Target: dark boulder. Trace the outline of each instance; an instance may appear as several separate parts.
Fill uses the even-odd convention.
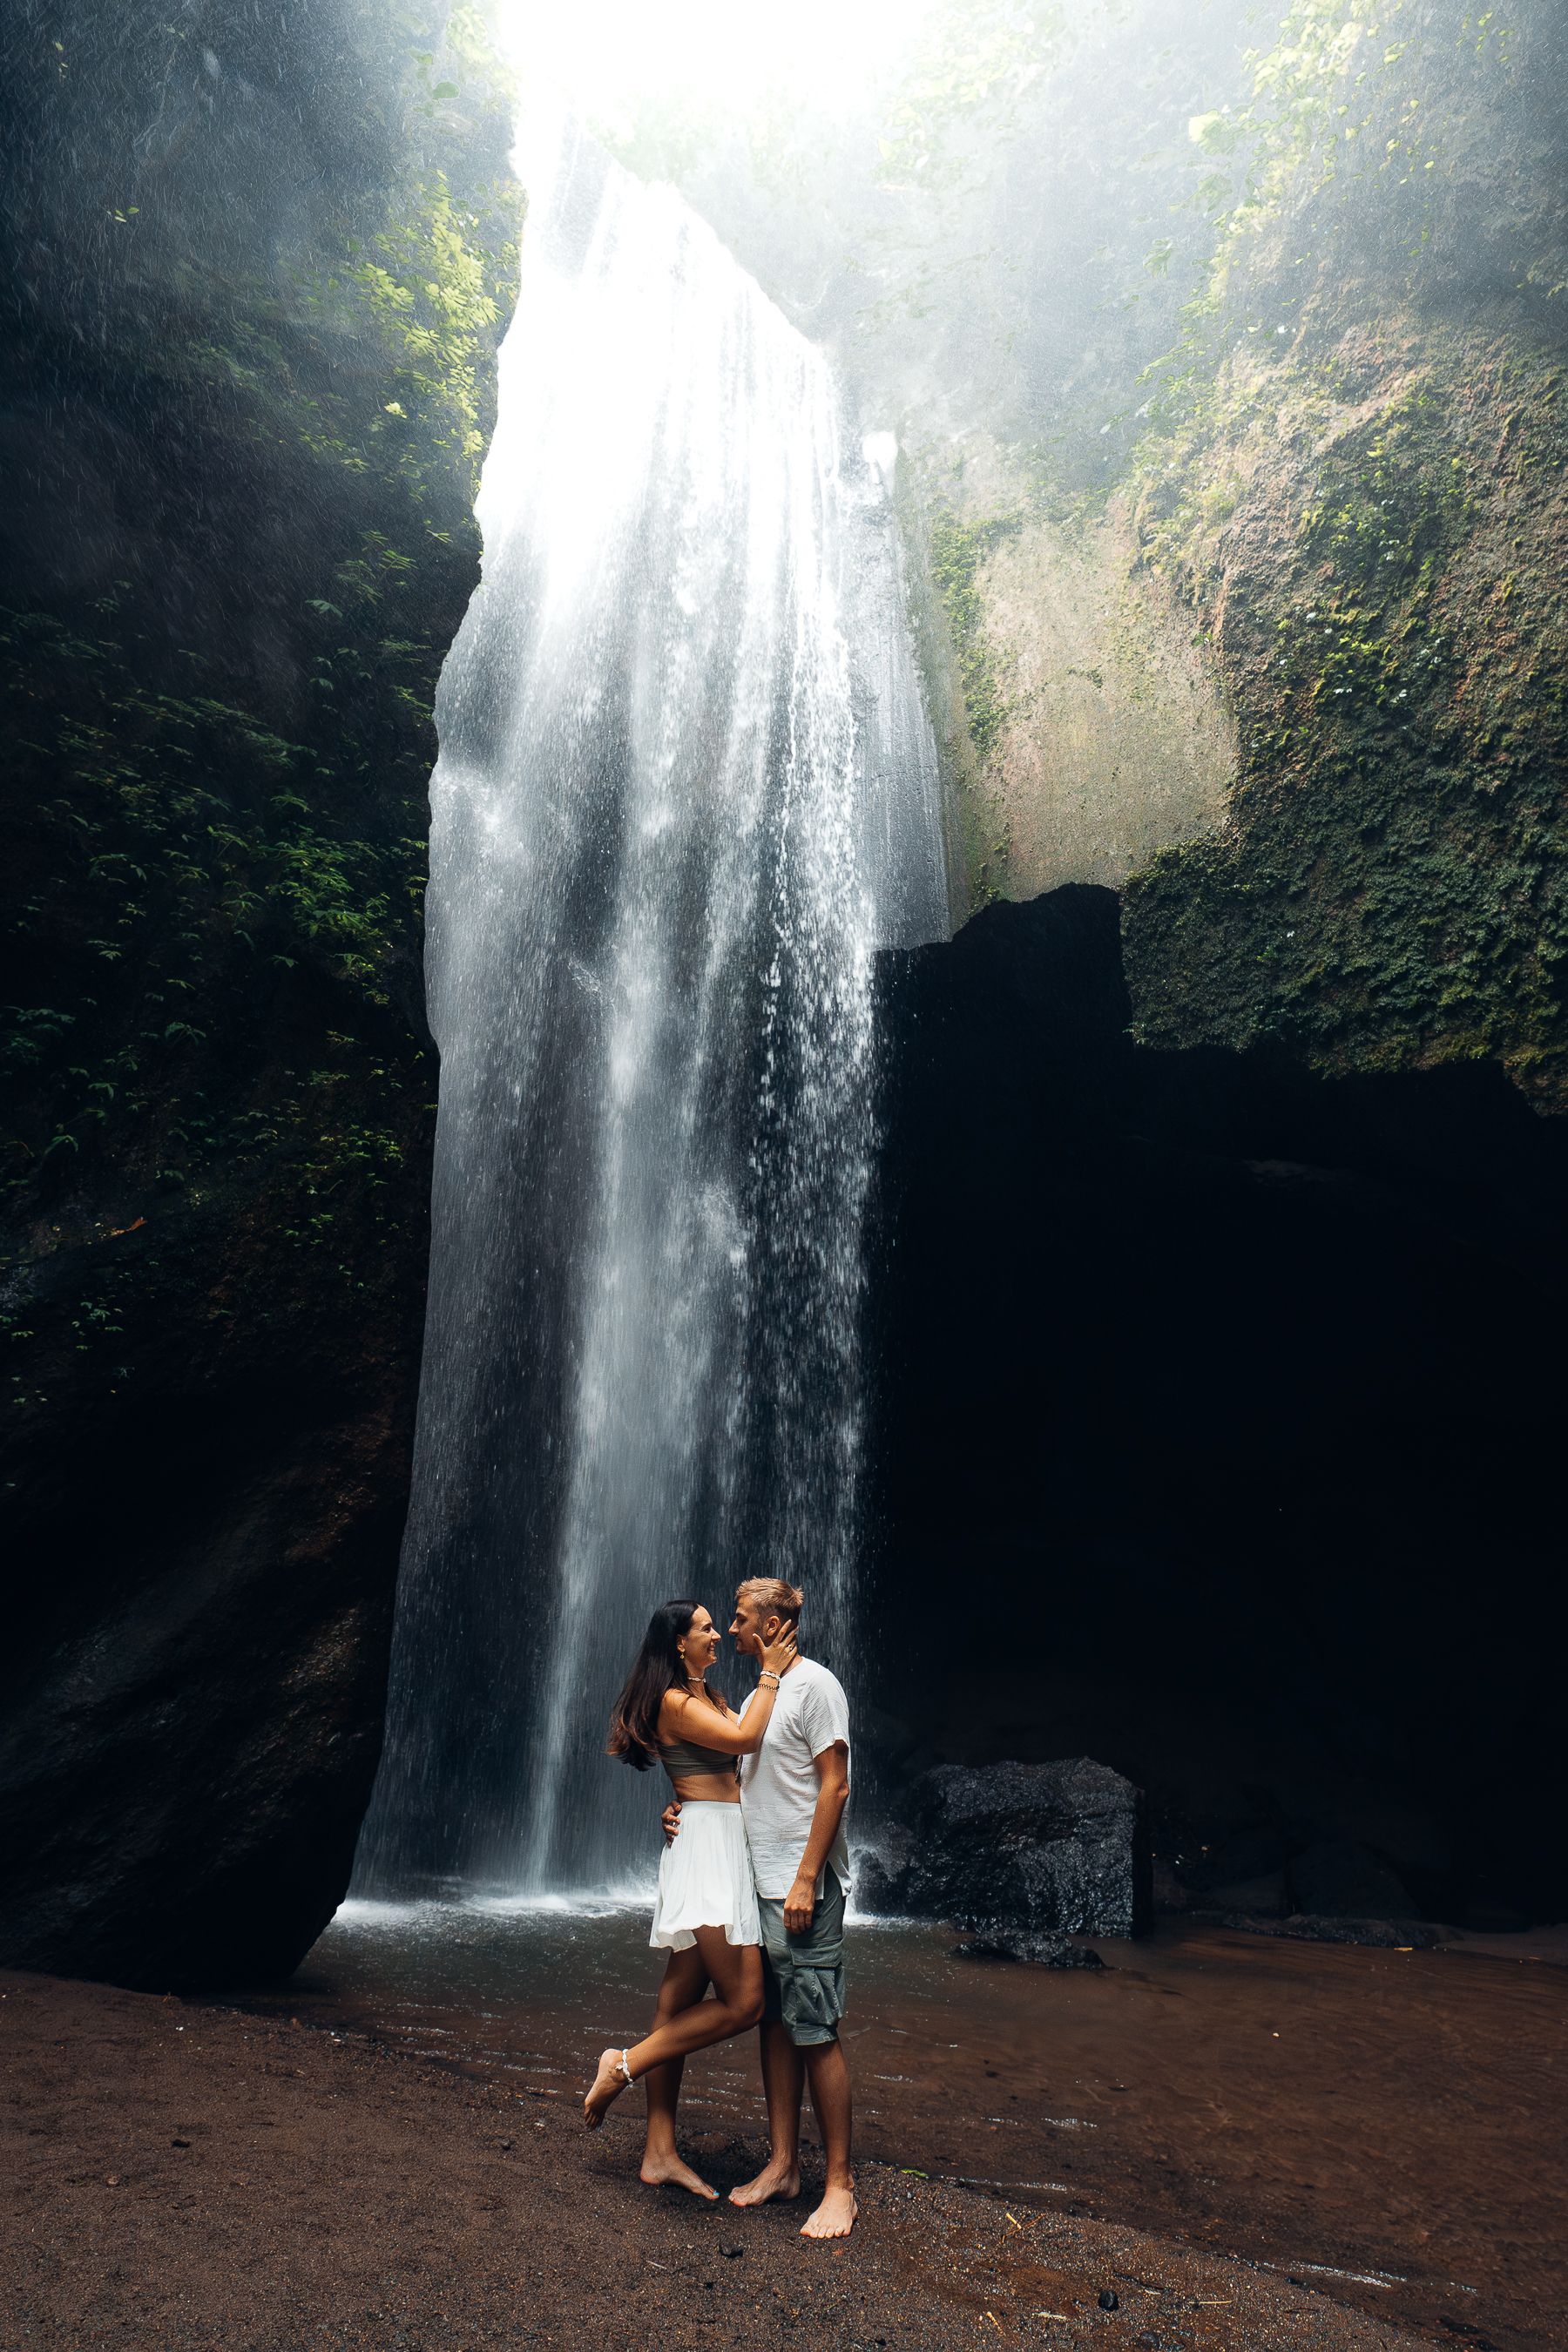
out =
[[[1289,1849],[1279,1832],[1268,1827],[1251,1826],[1235,1832],[1208,1849],[1198,1862],[1188,1864],[1185,1874],[1188,1886],[1199,1892],[1220,1887],[1238,1886],[1271,1877],[1284,1869]],[[1233,1905],[1227,1907],[1247,1907],[1243,1905]]]
[[[1327,1918],[1409,1920],[1419,1908],[1391,1867],[1371,1849],[1350,1840],[1329,1840],[1311,1844],[1290,1863],[1288,1876],[1289,1909],[1295,1913]]]
[[[1341,1917],[1296,1915],[1282,1918],[1244,1914],[1226,1914],[1220,1922],[1228,1928],[1285,1939],[1353,1945],[1384,1949],[1428,1950],[1449,1941],[1449,1931],[1439,1925],[1408,1919]]]
[[[141,1427],[142,1448],[105,1444],[104,1488],[57,1496],[71,1573],[47,1578],[48,1527],[32,1496],[19,1535],[34,1565],[14,1661],[0,1681],[0,1952],[8,1965],[165,1990],[258,1981],[289,1972],[342,1900],[378,1754],[411,1404],[407,1371],[395,1361],[342,1369],[337,1408],[324,1392],[319,1360],[301,1349],[296,1417],[257,1383],[240,1399],[216,1376],[205,1391],[184,1386],[162,1358],[170,1432]],[[103,1564],[95,1580],[82,1563],[95,1537]]]
[[[1086,1757],[1048,1763],[937,1767],[914,1781],[900,1810],[908,1839],[889,1847],[879,1885],[884,1907],[910,1916],[943,1918],[990,1936],[1001,1927],[1047,1936],[1082,1934],[1121,1937],[1147,1933],[1152,1922],[1152,1867],[1142,1795],[1128,1780]]]
[[[987,1928],[953,1946],[952,1957],[977,1960],[1016,1962],[1055,1969],[1100,1969],[1105,1964],[1092,1947],[1063,1936],[1037,1934],[994,1923]]]

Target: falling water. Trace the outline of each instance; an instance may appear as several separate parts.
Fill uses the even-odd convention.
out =
[[[946,932],[935,757],[911,663],[886,493],[876,466],[845,449],[828,368],[672,190],[641,184],[561,125],[524,154],[531,205],[517,315],[501,352],[499,423],[480,495],[484,577],[442,676],[433,804],[427,979],[441,1068],[432,1269],[414,1491],[402,1572],[385,1759],[360,1854],[361,1892],[445,1878],[526,1889],[605,1885],[647,1868],[654,1792],[601,1753],[609,1702],[654,1602],[684,1592],[722,1612],[739,1575],[780,1572],[806,1587],[812,1648],[843,1643],[857,1540],[862,1235],[873,1147],[872,950]]]

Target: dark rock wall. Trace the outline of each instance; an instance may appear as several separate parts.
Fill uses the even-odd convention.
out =
[[[341,1897],[375,1760],[417,1369],[436,1070],[421,1010],[420,912],[435,677],[478,574],[470,504],[517,231],[505,91],[469,16],[339,0],[204,0],[178,14],[31,0],[13,14],[4,189],[9,262],[0,298],[0,457],[6,484],[0,606],[6,741],[3,966],[5,1430],[0,1443],[9,1570],[0,1707],[0,1919],[8,1960],[152,1986],[220,1980],[291,1966]]]
[[[1214,1882],[1258,1879],[1327,1842],[1350,1842],[1397,1876],[1425,1916],[1561,1916],[1567,1907],[1553,1642],[1560,1538],[1553,1472],[1565,1398],[1558,1335],[1568,1284],[1568,1130],[1536,1113],[1494,1065],[1325,1080],[1280,1055],[1143,1050],[1131,1040],[1113,894],[1075,887],[977,916],[951,945],[885,961],[890,1089],[875,1313],[879,1562],[868,1664],[885,1711],[874,1738],[884,1786],[931,1762],[1092,1756],[1150,1791],[1156,1862],[1169,1899],[1208,1903]]]

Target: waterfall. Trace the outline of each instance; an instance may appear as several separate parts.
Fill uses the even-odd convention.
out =
[[[527,1890],[625,1883],[652,1869],[657,1790],[602,1756],[608,1706],[654,1603],[688,1593],[726,1618],[739,1576],[783,1573],[807,1590],[807,1646],[821,1655],[845,1643],[858,1528],[861,1247],[874,1142],[873,950],[946,934],[936,757],[915,678],[885,484],[859,449],[846,449],[830,370],[672,189],[643,185],[563,123],[524,143],[530,204],[517,312],[501,351],[498,423],[479,499],[484,575],[440,680],[426,972],[441,1063],[430,1300],[383,1768],[359,1853],[362,1893],[448,1880]]]

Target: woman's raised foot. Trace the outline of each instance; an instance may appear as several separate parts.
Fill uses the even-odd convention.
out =
[[[667,2154],[645,2154],[639,2170],[639,2178],[644,2184],[651,2186],[671,2185],[679,2187],[706,2200],[716,2200],[718,2192],[674,2152]]]
[[[611,2047],[602,2053],[594,2084],[585,2096],[584,2104],[584,2120],[590,2129],[597,2128],[602,2123],[605,2113],[615,2099],[627,2086],[623,2051]]]

